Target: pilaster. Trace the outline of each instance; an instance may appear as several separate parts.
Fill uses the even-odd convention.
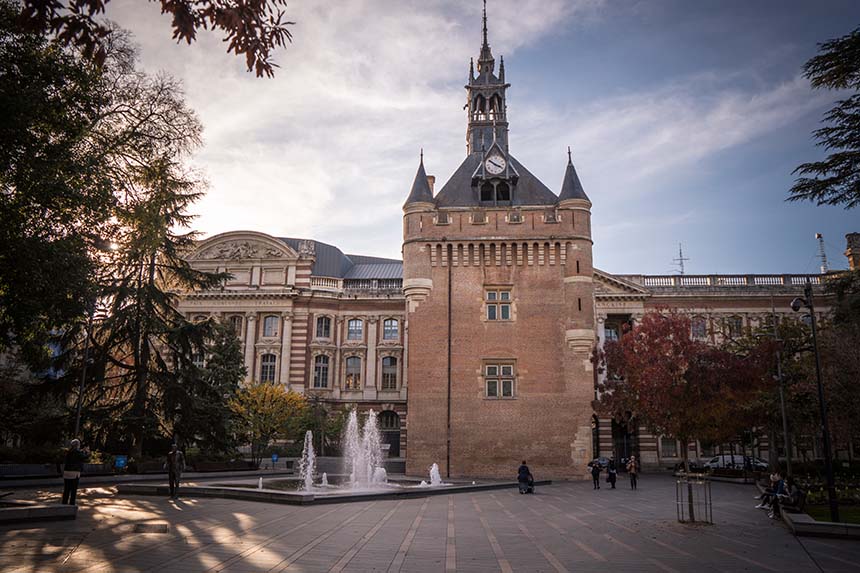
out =
[[[255,356],[256,326],[256,316],[253,312],[245,315],[245,337],[244,360],[244,364],[247,370],[246,378],[248,382],[252,382],[256,379],[255,370],[255,364],[254,360]]]

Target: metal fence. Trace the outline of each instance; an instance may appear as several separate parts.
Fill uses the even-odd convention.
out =
[[[691,474],[679,477],[676,483],[676,508],[678,521],[684,523],[691,523],[696,522],[713,524],[711,489],[710,481],[702,474]]]

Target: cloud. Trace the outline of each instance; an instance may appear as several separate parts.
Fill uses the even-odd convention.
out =
[[[282,236],[305,236],[331,242],[350,252],[399,256],[401,236],[401,208],[417,168],[419,147],[424,147],[427,170],[438,177],[437,189],[462,160],[465,150],[464,89],[470,57],[476,57],[480,44],[480,3],[443,0],[316,2],[306,0],[289,3],[288,16],[295,21],[294,43],[276,55],[280,67],[274,80],[260,80],[245,72],[242,59],[226,53],[218,35],[203,31],[194,46],[175,46],[170,39],[169,20],[158,14],[157,5],[130,0],[112,0],[107,15],[132,31],[141,45],[143,66],[152,71],[163,69],[183,80],[190,105],[198,111],[205,128],[205,145],[194,160],[209,176],[208,196],[196,206],[198,228],[208,234],[235,229],[252,229]],[[742,144],[793,121],[820,105],[800,78],[773,86],[748,81],[742,88],[731,76],[702,75],[682,78],[655,89],[608,98],[577,108],[550,109],[533,102],[518,100],[512,151],[553,189],[561,183],[567,144],[573,146],[577,167],[588,192],[606,206],[650,187],[649,182],[676,168],[693,165],[712,154]],[[601,0],[494,0],[489,7],[490,41],[494,54],[516,57],[517,52],[569,27],[599,22],[606,8]]]

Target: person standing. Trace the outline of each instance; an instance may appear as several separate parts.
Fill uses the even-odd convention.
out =
[[[171,449],[167,456],[167,466],[169,481],[169,490],[171,498],[177,498],[182,473],[185,469],[185,463],[184,454],[178,449],[178,445],[175,443],[171,445]]]
[[[533,477],[527,465],[525,460],[523,460],[521,465],[518,469],[518,480],[519,490],[521,494],[528,493],[533,493]]]
[[[80,477],[84,462],[88,459],[87,453],[81,450],[81,444],[79,439],[72,439],[70,445],[65,457],[63,472],[64,486],[62,497],[62,504],[76,505],[76,495]]]
[[[612,457],[609,462],[608,471],[607,481],[611,484],[611,489],[616,489],[617,472],[617,468],[615,462],[614,457]]]
[[[638,475],[637,460],[634,454],[629,458],[626,468],[629,475],[631,489],[636,490],[637,488],[637,481]]]
[[[600,471],[601,473],[599,462],[595,461],[590,463],[591,469],[590,471],[593,479],[593,489],[597,490],[600,489],[600,481],[599,483],[600,475]]]

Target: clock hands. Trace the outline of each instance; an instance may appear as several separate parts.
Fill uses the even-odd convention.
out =
[[[503,165],[499,163],[498,163],[492,158],[488,160],[488,163],[492,165],[501,169],[503,168]]]

